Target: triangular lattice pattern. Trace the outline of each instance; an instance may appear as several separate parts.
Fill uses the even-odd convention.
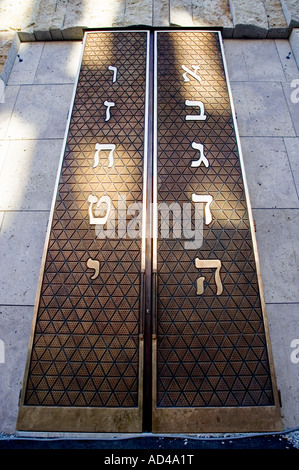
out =
[[[106,32],[88,34],[85,47],[60,179],[44,271],[25,400],[25,405],[46,406],[137,407],[138,403],[140,280],[141,248],[140,238],[133,239],[126,235],[115,217],[115,226],[108,236],[102,237],[89,222],[88,211],[88,198],[90,194],[100,197],[108,194],[117,212],[120,196],[125,197],[127,206],[134,201],[142,205],[146,49],[146,32],[126,33],[117,34]],[[93,168],[96,143],[115,144],[113,167],[108,167],[108,153],[101,152],[98,166]],[[87,267],[88,258],[100,261],[99,277],[91,281],[93,270]],[[106,121],[106,108],[104,101],[115,102],[115,106],[110,109],[110,119]],[[109,66],[118,66],[117,79],[113,84]],[[125,227],[129,220],[127,215]]]
[[[158,248],[158,340],[157,407],[209,407],[274,405],[260,297],[247,208],[230,103],[217,33],[177,32],[158,33],[158,203],[176,203],[182,208],[184,203],[191,203],[192,193],[214,196],[211,206],[212,222],[208,225],[203,224],[203,243],[198,249],[186,249],[185,240],[177,235],[174,239],[159,237]],[[203,260],[221,260],[222,295],[216,295],[214,269],[197,269],[194,262],[197,257]],[[199,108],[185,105],[186,100],[203,102],[207,119],[203,121],[186,121],[185,116],[199,113]],[[198,159],[198,151],[191,147],[192,142],[204,144],[204,153],[210,166],[191,167],[191,162]],[[193,65],[201,67],[195,71],[201,77],[200,81],[189,74],[189,81],[184,82],[182,65],[194,71]],[[197,295],[197,279],[201,276],[205,277],[203,294]]]

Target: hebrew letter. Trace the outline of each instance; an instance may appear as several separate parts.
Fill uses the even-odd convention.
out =
[[[184,69],[186,73],[183,74],[183,77],[185,82],[189,82],[191,80],[187,77],[187,73],[189,74],[199,81],[201,81],[201,77],[196,73],[197,71],[200,67],[195,65],[192,65],[192,68],[196,71],[194,72],[184,65],[182,65],[183,71]]]
[[[117,67],[113,66],[110,66],[107,68],[111,71],[113,71],[113,84],[116,81],[117,77]]]
[[[94,163],[93,168],[95,168],[99,163],[99,152],[102,150],[110,150],[108,158],[108,168],[112,167],[113,163],[113,153],[115,149],[115,144],[99,144],[97,143],[95,147],[96,148],[96,152],[94,156]]]
[[[221,264],[221,260],[201,260],[198,258],[195,259],[195,264],[196,268],[200,269],[205,268],[212,268],[216,269],[215,274],[215,281],[217,289],[216,295],[221,295],[223,291],[223,287],[220,275]],[[200,295],[204,292],[203,283],[205,279],[204,277],[200,277],[197,281],[197,294]]]
[[[98,260],[95,260],[91,258],[89,258],[87,262],[87,267],[94,270],[94,274],[91,277],[92,281],[93,280],[97,278],[99,274],[99,268],[100,264]]]
[[[106,112],[106,116],[105,121],[108,121],[109,120],[111,116],[110,115],[110,107],[116,106],[114,102],[110,102],[106,101],[105,100],[104,105],[107,106]]]
[[[204,104],[200,101],[195,101],[185,100],[185,104],[188,106],[198,106],[200,109],[200,114],[198,115],[187,115],[185,119],[188,120],[206,120],[206,116],[207,117],[204,113]]]
[[[211,223],[212,219],[211,210],[210,211],[210,206],[213,201],[213,197],[210,195],[202,195],[192,194],[192,201],[195,202],[201,202],[206,203],[205,210],[205,224],[208,225]]]
[[[91,225],[98,225],[96,224],[104,225],[107,221],[111,208],[111,200],[109,196],[102,196],[98,201],[97,197],[93,195],[89,195],[88,200],[89,204],[89,221]],[[96,204],[97,202],[97,208],[99,208],[101,204],[102,203],[106,203],[108,207],[107,210],[106,215],[103,217],[95,217],[93,214],[93,205]]]
[[[207,158],[205,156],[203,152],[203,146],[202,144],[198,144],[194,142],[193,141],[192,146],[193,148],[199,150],[200,152],[200,156],[199,160],[195,161],[192,161],[191,166],[192,167],[196,167],[200,166],[201,162],[207,167],[209,166],[209,162]]]

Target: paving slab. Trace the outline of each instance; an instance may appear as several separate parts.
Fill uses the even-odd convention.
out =
[[[30,84],[33,82],[40,59],[44,46],[44,42],[36,42],[34,43],[21,43],[19,48],[18,55],[15,60],[13,68],[9,78],[8,85]]]
[[[299,281],[299,252],[298,223],[299,209],[253,209],[253,216],[255,221],[257,242],[261,267],[261,271],[265,293],[265,298],[267,303],[280,303],[299,302],[299,293],[298,289]]]
[[[289,41],[281,39],[275,39],[275,43],[279,56],[284,74],[285,74],[285,80],[289,82],[295,79],[299,79],[299,70],[291,47]]]
[[[229,76],[231,81],[284,81],[286,80],[277,48],[274,40],[265,40],[261,41],[253,40],[228,39],[224,41],[225,55],[229,70]]]
[[[62,139],[57,139],[53,140],[27,140],[5,141],[8,145],[6,152],[6,157],[0,175],[0,190],[1,194],[0,203],[0,210],[50,210],[63,141]]]
[[[276,374],[278,388],[281,392],[282,410],[282,417],[286,428],[292,428],[298,426],[299,418],[299,403],[298,399],[299,379],[299,304],[293,304],[271,304],[267,305],[267,314],[269,325],[274,363]]]
[[[299,208],[299,204],[298,197],[288,157],[283,138],[279,137],[275,138],[271,137],[243,137],[241,140],[242,152],[244,157],[246,176],[248,181],[251,203],[253,208]]]
[[[297,194],[299,195],[299,138],[285,138],[284,141],[286,148],[289,160],[292,173],[297,190]]]
[[[231,85],[233,97],[237,115],[238,128],[241,136],[296,136],[293,123],[282,85],[280,82],[232,82]]]
[[[109,2],[94,2],[89,23],[90,28],[111,27],[120,27],[124,25],[124,19],[126,7],[126,2],[123,0],[114,0]]]
[[[268,31],[267,38],[288,38],[289,32],[288,25],[284,14],[282,8],[280,0],[264,0],[264,6],[268,21]]]
[[[17,98],[19,91],[19,86],[6,86],[4,96],[4,102],[0,104],[0,139],[4,139],[6,135],[7,130]]]
[[[132,0],[126,0],[126,4],[124,16],[124,26],[137,25],[145,25],[152,26],[152,2],[145,0],[138,0],[140,1]]]
[[[292,27],[298,27],[299,25],[299,5],[297,0],[280,0],[283,11],[288,25]]]
[[[56,85],[52,85],[30,85],[21,87],[15,105],[14,110],[9,123],[6,134],[6,139],[40,139],[63,138],[64,136],[71,99],[73,92],[73,84],[64,84]]]
[[[290,115],[292,120],[296,135],[299,136],[299,79],[296,79],[296,80],[282,84],[289,110]]]
[[[250,4],[247,0],[230,0],[230,8],[234,25],[234,30],[233,37],[238,38],[254,38],[263,39],[267,37],[268,29],[268,20],[263,0],[251,0]]]
[[[298,67],[299,69],[299,29],[297,28],[295,29],[293,29],[290,35],[289,39],[290,45],[292,49],[294,56]]]
[[[38,212],[5,212],[0,233],[0,304],[13,305],[34,305],[41,261],[45,239],[49,213],[48,211]]]
[[[19,393],[22,387],[23,378],[33,316],[33,307],[29,306],[10,306],[0,305],[0,323],[1,339],[3,340],[5,348],[5,362],[0,364],[0,372],[1,376],[0,385],[0,394],[1,398],[0,403],[1,428],[1,432],[13,434],[15,431],[18,409],[18,403]]]

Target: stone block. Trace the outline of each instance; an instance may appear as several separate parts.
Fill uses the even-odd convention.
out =
[[[112,27],[123,26],[124,22],[124,18],[126,7],[126,2],[122,0],[112,0],[106,3],[100,2],[95,2],[91,13],[91,17],[89,21],[89,28]]]
[[[18,211],[22,210],[39,211],[50,211],[63,140],[57,139],[52,140],[22,140],[10,141],[6,153],[0,176],[1,195],[0,210],[9,210]]]
[[[296,136],[291,116],[281,83],[277,82],[231,82],[232,94],[236,110],[238,127],[241,136],[253,136],[292,137]]]
[[[36,41],[36,37],[35,37],[33,28],[30,28],[25,30],[19,31],[18,30],[18,35],[21,42],[32,42]]]
[[[38,42],[30,43],[26,42],[21,44],[18,53],[18,57],[15,58],[14,65],[9,78],[8,85],[15,85],[32,84],[34,80],[35,75],[44,46],[43,42]]]
[[[268,31],[268,20],[263,0],[252,0],[250,3],[246,0],[229,0],[230,8],[234,26],[234,30],[233,37],[240,38],[258,38],[262,39],[267,37]]]
[[[192,9],[192,0],[169,0],[170,8],[170,25],[179,26],[193,26]]]
[[[63,40],[63,37],[61,29],[53,27],[50,27],[50,31],[49,29],[53,41],[59,41]]]
[[[287,24],[292,28],[296,28],[299,27],[299,5],[298,0],[280,0],[281,2],[282,9],[284,13],[286,20]]]
[[[164,27],[162,26],[168,27],[170,24],[170,15],[169,0],[153,0],[153,26],[159,27],[160,26]]]
[[[271,39],[281,38],[279,39],[287,38],[289,34],[289,29],[282,9],[280,0],[264,0],[264,4],[266,13],[268,20],[268,33],[267,38],[273,38]]]
[[[246,174],[249,190],[251,203],[253,208],[299,208],[299,202],[289,161],[288,154],[285,147],[283,138],[263,137],[242,137],[241,142]]]
[[[224,41],[225,54],[229,72],[230,81],[247,81],[284,82],[286,79],[282,66],[280,57],[274,40],[258,40],[252,39],[248,40],[238,39],[233,39]]]
[[[299,338],[298,332],[299,330],[299,312],[298,305],[290,303],[272,304],[267,305],[267,314],[273,355],[275,371],[276,375],[278,388],[281,393],[281,398],[282,406],[281,411],[283,419],[284,429],[290,429],[298,426],[299,418],[299,405],[297,397],[298,393],[298,371],[299,365],[292,357],[294,350],[293,341]]]
[[[20,45],[20,40],[17,34],[13,32],[7,33],[1,33],[0,36],[0,76],[4,83],[7,84],[10,75],[15,62],[15,59],[18,53]]]
[[[193,25],[196,26],[210,27],[212,28],[219,27],[224,28],[223,32],[225,37],[231,37],[233,30],[233,24],[228,0],[192,0],[192,11]]]
[[[77,40],[82,40],[84,33],[83,28],[79,26],[75,26],[71,27],[67,27],[62,29],[62,36],[64,40],[70,40],[68,41]]]
[[[62,84],[58,85],[29,85],[20,88],[13,112],[10,119],[6,134],[6,139],[40,139],[63,138],[65,133],[66,124],[72,96],[73,92],[73,84]]]

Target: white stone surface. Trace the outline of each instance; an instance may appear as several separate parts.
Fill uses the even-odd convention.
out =
[[[161,26],[165,27],[169,26],[170,22],[170,9],[169,0],[153,0],[153,26]]]
[[[229,0],[192,0],[192,10],[193,26],[206,26],[215,27],[220,26],[230,30],[232,35],[233,24],[229,6]]]
[[[272,304],[267,306],[267,314],[269,322],[269,327],[278,388],[281,393],[282,408],[281,409],[284,426],[288,429],[298,427],[299,405],[298,397],[299,383],[299,363],[292,363],[291,355],[294,350],[291,346],[293,339],[299,339],[299,304],[293,303],[288,304]]]
[[[5,212],[0,234],[0,305],[34,305],[40,266],[45,239],[49,213],[43,212],[11,211],[13,212]]]
[[[61,41],[52,41],[44,44],[42,52],[34,78],[32,83],[39,84],[74,83],[78,72],[78,63],[81,55],[82,47],[82,41],[75,42]]]
[[[7,129],[6,139],[40,139],[63,138],[64,136],[71,99],[73,91],[73,85],[68,84],[56,85],[30,85],[21,87],[15,104],[14,110]]]
[[[298,223],[299,209],[254,209],[253,213],[256,224],[256,232],[260,262],[265,294],[266,303],[286,303],[299,302],[299,293],[298,289],[299,281],[299,252]]]
[[[14,66],[10,75],[8,83],[10,85],[29,84],[33,83],[36,72],[40,59],[44,47],[44,43],[40,42],[36,42],[34,43],[21,43],[18,53],[19,57],[16,57],[15,61]]]
[[[253,208],[299,208],[299,204],[298,197],[294,180],[283,138],[279,137],[275,138],[269,137],[243,137],[241,140],[242,149],[245,165],[246,174],[248,182],[251,202]]]
[[[281,0],[281,3],[283,11],[287,21],[288,25],[295,27],[299,27],[299,5],[297,0]]]
[[[296,135],[283,88],[281,83],[277,82],[251,82],[232,82],[232,89],[237,116],[239,131],[241,136],[286,136],[290,137]]]
[[[6,134],[16,101],[18,96],[19,90],[19,86],[6,86],[4,98],[4,103],[0,103],[0,139],[5,139]]]
[[[6,155],[0,175],[0,210],[44,210],[49,211],[51,207],[51,202],[54,189],[62,145],[62,140],[56,139],[54,140],[27,140],[5,141],[8,145],[6,149]]]
[[[280,59],[285,76],[286,81],[290,82],[295,79],[299,79],[299,72],[295,58],[290,45],[289,41],[282,40],[278,39],[279,40],[275,40],[275,43]]]
[[[152,3],[147,0],[126,0],[126,5],[124,17],[124,26],[137,25],[147,25],[152,26]]]
[[[263,0],[252,0],[249,2],[246,0],[229,0],[230,8],[235,28],[233,36],[237,38],[249,38],[253,37],[263,39],[261,38],[266,38],[268,29],[268,20]]]
[[[293,29],[290,36],[290,43],[296,62],[299,69],[299,29]]]
[[[1,398],[0,403],[1,429],[2,433],[15,434],[15,424],[17,419],[19,394],[22,387],[28,347],[33,316],[33,307],[29,306],[1,306],[0,308],[0,324],[1,338],[4,342],[5,346],[5,363],[0,364],[0,394]]]

